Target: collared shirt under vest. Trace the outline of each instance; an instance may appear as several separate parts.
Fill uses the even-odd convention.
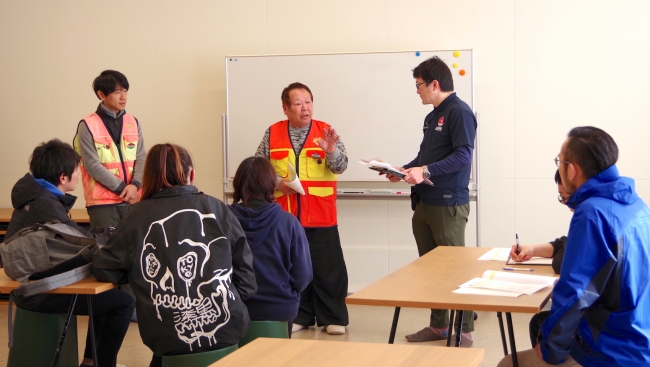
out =
[[[122,123],[119,149],[101,118],[96,112],[83,119],[80,123],[85,123],[93,138],[99,161],[104,167],[118,178],[127,184],[131,183],[133,177],[134,163],[136,158],[139,139],[137,122],[134,116],[126,113],[122,116]],[[118,204],[124,203],[122,199],[116,194],[95,180],[85,169],[82,160],[80,166],[86,206]],[[73,142],[75,150],[81,155],[77,134]]]
[[[318,146],[317,141],[323,137],[322,130],[329,131],[329,125],[323,121],[312,120],[309,131],[302,146],[298,152],[294,152],[289,133],[289,123],[287,119],[273,124],[269,130],[269,146],[270,160],[277,174],[283,178],[288,178],[289,164],[293,165],[305,191],[305,195],[297,194],[286,196],[279,190],[275,192],[276,201],[281,205],[284,210],[289,212],[296,216],[304,227],[331,227],[337,225],[336,196],[336,185],[337,175],[331,172],[326,162],[327,158],[325,151]]]

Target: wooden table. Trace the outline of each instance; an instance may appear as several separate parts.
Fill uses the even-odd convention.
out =
[[[448,309],[453,310],[477,310],[497,312],[504,351],[504,355],[508,354],[501,316],[501,312],[506,312],[506,317],[512,353],[516,352],[511,316],[511,312],[530,313],[539,313],[550,298],[552,288],[548,287],[531,295],[523,295],[518,298],[451,293],[461,284],[473,278],[480,278],[486,270],[496,270],[501,271],[505,264],[497,261],[479,261],[478,258],[489,250],[489,248],[476,248],[440,246],[409,264],[346,298],[346,304],[389,306],[396,308],[388,343],[393,343],[401,306],[402,307]],[[555,276],[551,266],[539,266],[525,265],[536,270],[531,274],[538,275]],[[452,335],[450,331],[448,341],[448,346]]]
[[[58,346],[54,358],[52,366],[56,365],[59,353],[64,341],[75,304],[79,295],[95,295],[117,287],[111,283],[101,282],[97,281],[93,275],[70,285],[58,288],[54,290],[45,292],[49,294],[67,294],[73,296],[66,319],[65,325],[62,331]],[[10,279],[6,274],[4,269],[0,269],[0,293],[9,293],[20,286],[20,282]],[[92,297],[87,297],[89,316],[89,321],[94,362],[94,365],[98,365],[96,350],[96,345],[94,327],[94,321]]]
[[[75,222],[82,223],[89,223],[89,217],[85,208],[83,209],[71,209],[70,212],[71,217]],[[10,221],[13,210],[12,208],[0,208],[0,223],[7,223]]]
[[[446,366],[463,367],[478,366],[484,357],[484,350],[476,348],[467,349],[409,345],[391,345],[370,343],[312,340],[259,338],[216,362],[208,367],[235,366],[254,366],[275,367],[294,366],[299,367],[306,366],[315,367],[338,366],[373,367],[382,366],[403,367]]]
[[[6,233],[6,229],[11,219],[11,216],[13,212],[13,208],[0,208],[0,242],[2,242],[3,238]],[[74,221],[82,225],[86,224],[90,222],[88,214],[86,209],[71,209],[69,214]]]

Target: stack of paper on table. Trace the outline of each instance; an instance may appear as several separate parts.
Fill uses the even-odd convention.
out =
[[[289,170],[287,179],[288,181],[284,184],[289,187],[298,193],[305,196],[305,192],[303,187],[299,179],[294,167],[290,164],[288,164]]]
[[[531,259],[521,262],[517,262],[510,258],[510,254],[511,248],[493,248],[477,259],[480,260],[506,261],[506,265],[552,265],[552,258],[536,257],[532,257]]]
[[[554,285],[558,278],[554,277],[494,271],[487,270],[481,278],[475,278],[459,286],[459,289],[453,291],[454,293],[467,294],[488,295],[512,297],[518,297],[524,294],[532,294],[548,286]]]
[[[507,265],[552,265],[553,258],[539,257],[532,257],[531,259],[524,261],[518,262],[509,257],[508,256],[508,260],[506,262]]]

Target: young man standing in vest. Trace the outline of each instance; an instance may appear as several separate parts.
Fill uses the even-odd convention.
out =
[[[312,120],[313,106],[313,95],[306,85],[299,83],[293,83],[284,89],[281,95],[282,107],[287,119],[273,124],[266,132],[256,152],[256,156],[265,157],[270,160],[278,176],[276,199],[283,209],[295,215],[303,226],[309,243],[313,272],[313,280],[301,294],[301,300],[298,314],[293,323],[293,332],[315,325],[324,326],[329,334],[338,335],[345,333],[345,327],[348,323],[348,313],[345,303],[348,287],[348,276],[341,246],[337,224],[336,199],[336,186],[337,174],[343,173],[347,167],[348,160],[345,147],[334,129],[328,124],[322,121]],[[290,164],[295,168],[305,193],[302,195],[286,185]]]
[[[125,214],[129,205],[138,201],[146,153],[140,125],[137,119],[125,111],[129,86],[127,78],[119,71],[105,70],[93,81],[93,88],[96,95],[101,101],[95,112],[80,121],[74,141],[74,148],[81,157],[81,173],[87,209],[92,227],[115,227]]]

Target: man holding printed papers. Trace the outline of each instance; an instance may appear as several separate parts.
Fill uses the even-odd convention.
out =
[[[347,169],[348,159],[345,147],[334,129],[327,123],[312,119],[313,107],[313,95],[306,85],[299,83],[292,83],[284,89],[281,95],[282,107],[287,119],[276,123],[267,129],[255,155],[269,158],[278,176],[276,199],[283,209],[295,215],[303,226],[309,243],[313,270],[313,280],[301,294],[300,308],[293,325],[293,332],[315,325],[325,326],[328,333],[336,335],[345,333],[345,327],[348,323],[348,313],[345,303],[348,287],[348,276],[341,246],[337,224],[336,197],[336,186],[337,174],[343,173]],[[304,195],[297,194],[288,184],[291,169],[290,165],[294,167],[305,193]]]
[[[553,290],[551,313],[542,325],[541,341],[535,348],[516,354],[520,366],[547,366],[551,365],[570,366],[650,366],[650,316],[650,281],[648,275],[650,264],[650,210],[635,191],[634,179],[619,176],[617,167],[618,147],[610,135],[598,128],[588,126],[571,129],[555,161],[561,176],[563,186],[570,195],[566,204],[575,211],[570,224],[560,276]],[[499,367],[512,366],[512,356],[508,356],[499,363]]]
[[[413,70],[416,89],[423,103],[433,105],[435,109],[424,118],[423,137],[418,154],[411,162],[397,169],[406,173],[404,180],[414,185],[412,189],[412,200],[414,211],[412,222],[413,231],[420,257],[439,246],[465,246],[465,229],[469,213],[469,178],[477,123],[471,108],[454,94],[453,79],[449,68],[439,57],[433,57],[423,62]],[[449,311],[432,309],[429,326],[416,333],[407,335],[406,339],[413,342],[420,342],[447,339],[449,320]],[[461,346],[468,347],[472,344],[470,331],[473,331],[473,311],[466,311],[462,324]],[[397,176],[387,175],[392,182],[400,181]],[[425,179],[429,179],[434,185],[420,185]]]

